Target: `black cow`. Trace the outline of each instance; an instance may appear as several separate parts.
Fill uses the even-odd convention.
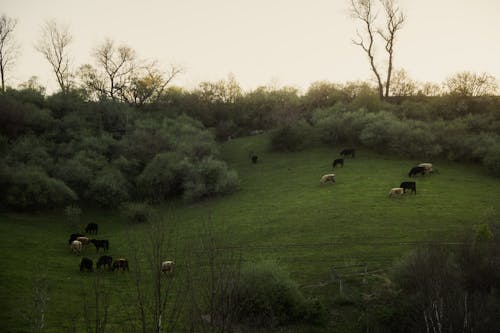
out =
[[[85,270],[90,271],[88,272],[93,272],[93,261],[90,259],[86,257],[85,257],[81,259],[80,267],[80,271],[82,272]]]
[[[334,168],[338,165],[340,164],[343,169],[344,161],[344,159],[342,158],[340,159],[335,159],[332,164],[333,169]]]
[[[422,167],[416,166],[418,167],[413,167],[410,171],[408,175],[410,178],[416,176],[418,174],[424,175],[426,173],[426,169],[423,167]]]
[[[76,241],[78,237],[84,237],[85,235],[78,233],[75,233],[71,234],[69,239],[68,244],[71,245],[71,244],[75,239]]]
[[[86,226],[85,231],[86,233],[93,234],[97,234],[98,230],[98,225],[95,223],[90,223]]]
[[[99,258],[96,265],[97,269],[100,269],[101,266],[108,266],[108,267],[110,270],[113,262],[113,258],[110,256],[108,256],[104,255]]]
[[[129,269],[128,260],[126,259],[121,258],[114,261],[112,265],[112,270],[114,271],[118,269],[126,270],[128,271]]]
[[[355,149],[349,148],[350,149],[345,149],[340,152],[340,155],[345,156],[351,155],[352,158],[356,157],[355,156]]]
[[[106,251],[109,249],[109,241],[107,240],[103,240],[91,239],[90,242],[91,243],[95,245],[97,252],[98,252],[100,248],[103,248],[105,252]]]
[[[412,193],[416,194],[416,183],[414,182],[402,182],[400,185],[400,187],[401,189],[402,187],[405,194],[407,189],[411,190],[411,194]]]
[[[258,162],[258,156],[256,155],[252,155],[251,158],[252,163],[255,164]]]

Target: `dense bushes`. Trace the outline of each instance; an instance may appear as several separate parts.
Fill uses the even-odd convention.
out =
[[[172,119],[157,111],[142,113],[124,104],[107,101],[92,103],[85,102],[77,95],[53,96],[45,103],[55,110],[41,110],[38,105],[30,104],[2,95],[0,99],[0,108],[7,110],[1,117],[5,121],[0,128],[0,147],[4,156],[2,167],[4,174],[13,170],[17,171],[12,178],[6,174],[2,179],[4,192],[0,199],[3,205],[18,209],[42,209],[65,205],[72,200],[79,200],[89,204],[105,207],[115,207],[128,200],[144,200],[156,202],[178,196],[190,200],[194,200],[235,191],[238,183],[236,174],[228,169],[225,163],[218,159],[218,151],[213,134],[197,121],[184,115]]]
[[[339,104],[331,108],[315,110],[312,119],[313,126],[321,140],[326,143],[345,143],[360,144],[378,151],[389,151],[404,156],[428,159],[444,156],[450,160],[463,161],[481,162],[489,169],[496,174],[500,174],[498,144],[500,137],[500,124],[492,119],[485,120],[483,115],[467,115],[448,120],[438,119],[428,120],[428,111],[424,106],[421,119],[410,119],[403,115],[397,113],[398,109],[393,107],[388,111],[369,112],[362,108],[354,111],[347,106]],[[409,104],[404,104],[402,108],[407,109]],[[413,109],[414,115],[420,112]]]
[[[279,268],[275,262],[266,261],[260,263],[244,267],[241,273],[241,280],[233,294],[236,300],[232,304],[237,304],[236,315],[239,321],[250,326],[272,326],[296,323],[297,322],[320,323],[324,315],[322,306],[316,301],[306,299],[299,289],[298,285],[292,280],[286,272]]]
[[[391,293],[379,293],[378,301],[385,305],[388,316],[375,318],[378,325],[392,332],[412,332],[435,331],[440,327],[445,331],[476,332],[490,332],[500,325],[500,261],[500,252],[498,218],[493,225],[482,223],[472,232],[468,232],[460,246],[454,248],[441,245],[429,245],[420,248],[404,259],[394,269],[392,276],[393,285]]]
[[[271,133],[271,146],[273,150],[280,151],[298,151],[303,149],[307,147],[313,140],[313,129],[307,122],[302,120],[292,124],[287,124],[280,126]]]
[[[2,202],[8,206],[17,209],[30,210],[59,207],[71,202],[77,200],[77,195],[65,183],[60,180],[49,177],[44,171],[31,167],[26,167],[15,169],[11,169],[5,167],[1,169],[2,174],[0,177],[2,192],[0,196]]]

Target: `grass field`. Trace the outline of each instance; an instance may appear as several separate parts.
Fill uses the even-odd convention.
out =
[[[336,168],[337,180],[335,184],[319,185],[321,175],[332,172],[331,163],[343,147],[322,147],[296,153],[271,153],[268,148],[268,136],[262,135],[230,141],[222,146],[222,155],[231,167],[239,172],[241,190],[227,197],[217,198],[194,204],[177,203],[167,209],[168,222],[176,231],[176,250],[172,254],[178,265],[178,272],[183,270],[182,259],[207,226],[224,241],[225,246],[241,252],[244,261],[250,262],[265,259],[273,259],[286,268],[307,294],[317,295],[326,305],[331,305],[338,288],[336,284],[322,284],[331,280],[331,267],[352,264],[366,264],[369,271],[388,269],[395,260],[415,247],[416,243],[430,241],[455,241],[458,233],[480,221],[486,210],[500,208],[500,179],[491,177],[481,167],[441,161],[432,161],[440,173],[417,178],[417,195],[388,199],[388,190],[408,178],[407,173],[418,161],[359,150],[355,159],[346,158],[344,168]],[[42,275],[47,277],[50,299],[48,304],[46,332],[62,332],[82,306],[71,301],[70,295],[79,294],[89,279],[90,274],[81,274],[78,269],[80,259],[68,251],[67,241],[69,234],[76,231],[71,228],[61,212],[30,214],[0,214],[0,332],[17,332],[28,331],[23,314],[29,303],[33,278]],[[131,232],[138,241],[145,242],[146,225],[129,226],[118,213],[84,209],[80,224],[80,230],[89,222],[97,222],[100,227],[99,238],[110,239],[112,256],[130,256],[130,250],[126,242]],[[117,286],[124,286],[128,278],[126,274],[109,275]],[[253,166],[248,159],[248,150],[254,150],[259,156],[259,163]],[[93,248],[87,248],[83,254],[94,259],[99,258]]]

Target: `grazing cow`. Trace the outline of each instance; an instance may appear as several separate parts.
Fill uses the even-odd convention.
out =
[[[74,240],[71,244],[71,250],[78,255],[80,255],[83,246],[81,242],[77,240]]]
[[[113,271],[121,269],[124,271],[127,270],[128,272],[129,268],[128,261],[129,260],[122,258],[115,260],[112,265],[112,269]]]
[[[90,239],[88,237],[80,236],[82,237],[77,237],[76,241],[77,240],[79,241],[84,245],[88,245],[90,243]]]
[[[423,167],[422,167],[416,166],[418,167],[413,167],[410,171],[408,175],[410,178],[416,176],[418,174],[424,175],[426,173],[426,169]]]
[[[320,182],[321,184],[325,184],[326,182],[331,181],[333,184],[335,181],[335,174],[326,174],[321,177]]]
[[[431,163],[421,163],[417,166],[419,167],[423,167],[424,168],[426,173],[432,173],[433,171],[433,167]]]
[[[84,235],[79,233],[73,233],[72,235],[71,233],[68,243],[68,245],[71,245],[73,241],[77,239],[78,237],[82,237],[86,235]]]
[[[344,159],[342,158],[338,159],[335,159],[332,164],[333,169],[334,168],[338,165],[341,165],[342,169],[344,164]]]
[[[407,189],[411,190],[411,194],[412,193],[416,194],[416,183],[414,182],[402,182],[400,185],[400,187],[401,189],[402,187],[405,194]]]
[[[163,273],[172,273],[175,265],[175,262],[173,261],[163,261],[161,265],[161,269]]]
[[[86,226],[85,231],[86,233],[93,234],[97,234],[98,230],[98,225],[95,223],[90,223]]]
[[[258,162],[258,156],[256,155],[252,155],[251,158],[252,163],[255,164]]]
[[[81,259],[80,267],[80,271],[82,272],[85,270],[90,271],[88,272],[93,272],[93,261],[90,259],[86,257],[85,257]]]
[[[109,241],[107,240],[103,240],[91,239],[90,242],[91,243],[95,245],[96,249],[97,253],[101,247],[102,248],[106,251],[109,249]]]
[[[392,188],[389,193],[389,197],[392,197],[396,195],[403,195],[404,193],[404,189],[402,188]]]
[[[104,255],[99,258],[96,265],[97,269],[100,269],[101,266],[108,266],[109,269],[111,269],[113,261],[113,258],[110,256],[108,256]]]
[[[340,155],[345,156],[351,155],[352,158],[356,157],[355,156],[355,149],[350,148],[348,149],[343,149],[340,153]]]

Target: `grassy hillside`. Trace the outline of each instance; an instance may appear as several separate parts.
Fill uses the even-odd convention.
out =
[[[337,180],[335,184],[319,185],[321,175],[332,172],[331,162],[343,147],[322,147],[298,153],[271,153],[268,149],[268,136],[262,135],[234,140],[223,145],[221,153],[230,166],[238,171],[242,188],[235,194],[194,204],[177,203],[164,210],[167,222],[175,231],[175,243],[169,256],[175,257],[180,275],[186,266],[182,262],[189,252],[195,250],[202,233],[208,228],[219,238],[224,240],[225,247],[241,252],[244,261],[256,261],[269,258],[278,261],[302,287],[305,293],[318,295],[329,307],[338,291],[338,284],[330,283],[332,266],[363,263],[371,271],[387,269],[392,263],[414,247],[416,243],[433,240],[454,241],[457,233],[479,221],[487,208],[499,208],[500,179],[491,177],[480,167],[440,161],[432,161],[440,173],[417,178],[417,195],[388,199],[388,190],[408,178],[407,173],[412,166],[421,161],[412,160],[360,150],[354,159],[346,158],[344,168],[336,168]],[[81,312],[81,304],[72,300],[72,295],[80,295],[91,281],[90,275],[78,272],[79,258],[69,252],[67,242],[69,234],[75,231],[60,212],[27,215],[19,214],[0,214],[0,250],[1,256],[0,283],[0,331],[20,331],[26,328],[23,312],[28,307],[34,276],[46,276],[50,295],[47,316],[47,332],[58,332],[71,326],[72,315]],[[147,224],[129,226],[118,213],[85,210],[79,224],[81,229],[89,222],[100,223],[99,239],[110,239],[110,254],[116,257],[132,255],[127,239],[133,238],[139,243],[146,243]],[[126,274],[109,274],[115,291],[125,287],[129,278]],[[248,158],[249,149],[259,155],[259,164],[251,164]],[[97,260],[96,249],[88,247],[83,254]],[[119,309],[119,297],[114,297],[112,309]],[[340,318],[332,315],[333,326],[349,324],[334,321]]]

